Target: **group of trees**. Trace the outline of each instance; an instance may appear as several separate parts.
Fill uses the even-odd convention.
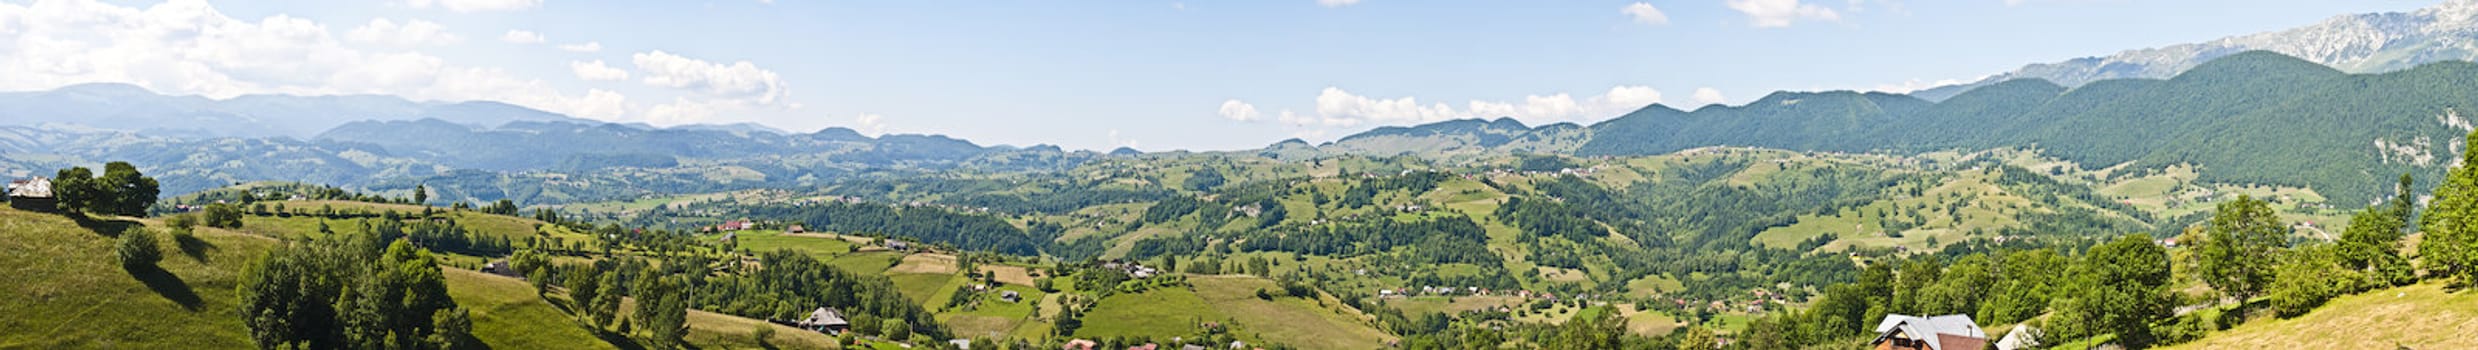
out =
[[[357,234],[304,242],[293,242],[252,260],[243,271],[237,292],[240,296],[239,315],[260,348],[385,349],[478,349],[484,346],[471,336],[472,319],[448,294],[444,278],[432,255],[400,239],[386,239],[374,234]]]
[[[66,211],[111,215],[134,216],[144,216],[160,194],[160,185],[156,180],[141,173],[131,163],[117,161],[106,164],[104,173],[98,178],[89,168],[75,167],[59,170],[52,182],[52,190],[59,208]]]
[[[884,276],[856,273],[834,267],[805,254],[789,251],[779,251],[759,255],[762,268],[748,273],[718,277],[707,281],[698,289],[693,300],[705,310],[759,319],[793,320],[802,318],[816,308],[829,307],[841,310],[858,332],[878,332],[867,327],[885,320],[900,320],[913,329],[913,333],[944,337],[946,333],[920,304],[901,295],[890,279]]]

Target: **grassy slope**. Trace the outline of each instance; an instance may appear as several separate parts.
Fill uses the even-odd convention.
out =
[[[1269,341],[1310,349],[1360,349],[1381,347],[1391,337],[1369,326],[1355,316],[1358,312],[1345,309],[1338,301],[1320,296],[1322,300],[1310,300],[1295,298],[1280,298],[1270,301],[1255,298],[1255,290],[1279,290],[1279,285],[1261,278],[1238,276],[1197,276],[1189,279],[1197,296],[1234,321],[1242,331],[1255,333]]]
[[[521,280],[458,269],[445,269],[451,296],[463,307],[467,308],[475,320],[475,335],[494,348],[507,349],[611,349],[617,348],[598,339],[594,334],[575,324],[569,315],[536,295],[530,285]]]
[[[135,273],[121,268],[113,252],[117,229],[91,230],[59,215],[0,209],[0,281],[0,314],[10,315],[0,318],[0,348],[252,348],[252,343],[237,314],[236,289],[241,268],[249,259],[277,245],[276,241],[207,228],[196,235],[203,244],[190,244],[199,254],[189,255],[168,235],[159,235],[165,256],[158,271]],[[119,221],[98,227],[133,227],[135,222]]]
[[[281,243],[239,232],[200,228],[197,243],[183,244],[166,235],[159,236],[166,255],[159,272],[145,272],[143,280],[120,267],[113,253],[113,238],[119,227],[137,227],[138,221],[108,221],[92,230],[62,216],[0,208],[0,267],[0,294],[0,315],[46,315],[42,317],[0,317],[0,348],[181,348],[210,349],[254,347],[236,312],[238,273],[249,260]],[[476,321],[476,337],[498,349],[617,349],[574,324],[563,311],[533,294],[532,288],[521,280],[456,269],[445,269],[451,296],[471,311]],[[755,348],[746,333],[762,321],[692,311],[690,340],[704,348]],[[826,348],[832,342],[820,335],[781,328],[769,344],[793,348]],[[300,234],[293,231],[274,231],[278,234]]]
[[[2478,326],[2478,294],[2470,291],[2448,292],[2439,284],[2430,283],[2377,291],[2337,298],[2323,307],[2296,318],[2256,321],[2210,335],[2201,340],[2166,348],[2171,349],[2298,349],[2309,348],[2332,349],[2463,349],[2478,348]]]

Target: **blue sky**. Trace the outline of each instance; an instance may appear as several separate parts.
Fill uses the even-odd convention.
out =
[[[992,144],[1055,144],[1074,149],[1241,149],[1295,137],[1321,142],[1369,128],[1468,117],[1516,116],[1528,122],[1597,122],[1653,102],[1675,105],[1746,102],[1774,90],[1908,90],[1973,80],[2028,64],[2300,26],[2341,14],[2406,10],[2433,5],[2432,1],[1828,0],[1522,1],[1431,0],[1085,1],[575,1],[569,0],[197,1],[0,0],[0,85],[1,90],[33,90],[94,81],[132,82],[161,92],[222,97],[250,93],[376,93],[430,100],[492,99],[596,119],[657,124],[755,122],[800,133],[837,125],[873,133],[936,133]]]

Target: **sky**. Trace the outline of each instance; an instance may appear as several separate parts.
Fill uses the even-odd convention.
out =
[[[1217,150],[1258,148],[1292,137],[1319,143],[1376,127],[1468,118],[1514,117],[1531,124],[1599,122],[1654,103],[1684,107],[1751,101],[1773,91],[1863,90],[1901,92],[1972,81],[2019,66],[2308,25],[2341,14],[2413,10],[2435,1],[2243,0],[1681,0],[1667,1],[1333,0],[1164,1],[434,0],[214,1],[0,0],[0,90],[25,91],[96,82],[133,83],[161,93],[225,98],[246,94],[384,94],[429,101],[495,100],[591,119],[662,126],[753,122],[797,133],[842,126],[868,134],[942,134],[990,145],[1057,145],[1072,149]]]

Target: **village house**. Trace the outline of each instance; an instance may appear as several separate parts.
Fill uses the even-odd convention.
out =
[[[790,233],[798,234],[799,233],[805,233],[807,232],[804,226],[799,224],[792,224],[786,228],[785,232]]]
[[[1002,291],[1000,297],[1002,300],[1011,303],[1021,302],[1021,294],[1015,291]]]
[[[822,308],[815,309],[808,317],[797,322],[796,325],[801,328],[833,335],[838,335],[848,330],[851,325],[838,310],[831,308]]]
[[[51,182],[47,179],[42,177],[34,177],[30,179],[13,181],[9,185],[7,191],[10,206],[16,209],[28,211],[49,212],[56,209],[56,199],[53,194]]]
[[[1886,316],[1874,330],[1880,335],[1870,342],[1873,348],[1879,350],[1963,350],[1984,348],[1987,344],[1987,335],[1968,315],[1951,315],[1924,317],[1894,314]]]

